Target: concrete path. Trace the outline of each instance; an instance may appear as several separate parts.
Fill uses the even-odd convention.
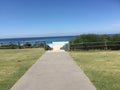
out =
[[[24,74],[21,78],[10,90],[96,90],[96,89],[83,72],[77,65],[70,56],[67,52],[63,51],[48,51]]]

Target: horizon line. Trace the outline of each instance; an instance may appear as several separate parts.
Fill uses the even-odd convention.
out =
[[[82,33],[84,34],[79,34],[67,35],[57,35],[53,36],[55,35],[42,36],[28,36],[24,37],[26,36],[20,37],[0,37],[0,39],[8,39],[21,38],[47,38],[51,37],[49,38],[54,37],[62,37],[73,36],[77,36],[85,34],[95,34],[97,33]],[[120,33],[106,33],[108,34],[104,33],[105,34],[100,33],[102,34],[97,34],[98,35],[103,35],[116,34],[120,34]]]

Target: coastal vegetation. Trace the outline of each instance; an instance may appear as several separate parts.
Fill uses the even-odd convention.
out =
[[[96,87],[97,89],[98,90],[119,90],[120,88],[120,51],[103,51],[99,50],[95,51],[96,50],[91,50],[89,51],[71,51],[70,53],[73,58],[85,73]]]
[[[70,46],[71,50],[77,50],[84,49],[82,50],[97,49],[101,49],[108,50],[106,49],[113,50],[119,50],[120,48],[120,34],[107,35],[103,35],[91,34],[83,34],[79,36],[78,36],[75,38],[71,40],[70,41]]]
[[[21,76],[28,70],[33,63],[35,63],[38,58],[44,53],[44,49],[42,48],[28,48],[26,49],[0,49],[0,90],[10,90],[10,89]]]
[[[18,49],[31,48],[44,48],[45,44],[45,42],[34,42],[36,43],[28,42],[22,42],[24,43],[16,42],[9,42],[5,43],[0,43],[0,49]]]
[[[32,48],[44,48],[46,50],[51,50],[53,48],[51,48],[44,42],[33,42],[35,43],[31,42],[26,42],[22,43],[18,42],[14,43],[16,42],[8,42],[6,43],[0,43],[0,49],[19,49]]]

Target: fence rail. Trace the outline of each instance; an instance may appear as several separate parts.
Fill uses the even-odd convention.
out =
[[[107,42],[86,42],[78,43],[70,44],[70,50],[77,50],[81,49],[86,50],[93,49],[97,49],[110,50],[120,50],[120,41],[110,42],[111,41]]]

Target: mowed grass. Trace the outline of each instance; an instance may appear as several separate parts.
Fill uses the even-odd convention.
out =
[[[0,90],[9,90],[15,83],[29,68],[32,64],[36,62],[39,57],[44,53],[44,50],[39,48],[35,48],[37,49],[8,49],[4,50],[0,49]]]
[[[93,83],[96,86],[97,90],[120,90],[120,51],[87,51],[89,52],[85,51],[74,51],[70,52],[71,55],[78,64],[83,70],[89,78]]]

